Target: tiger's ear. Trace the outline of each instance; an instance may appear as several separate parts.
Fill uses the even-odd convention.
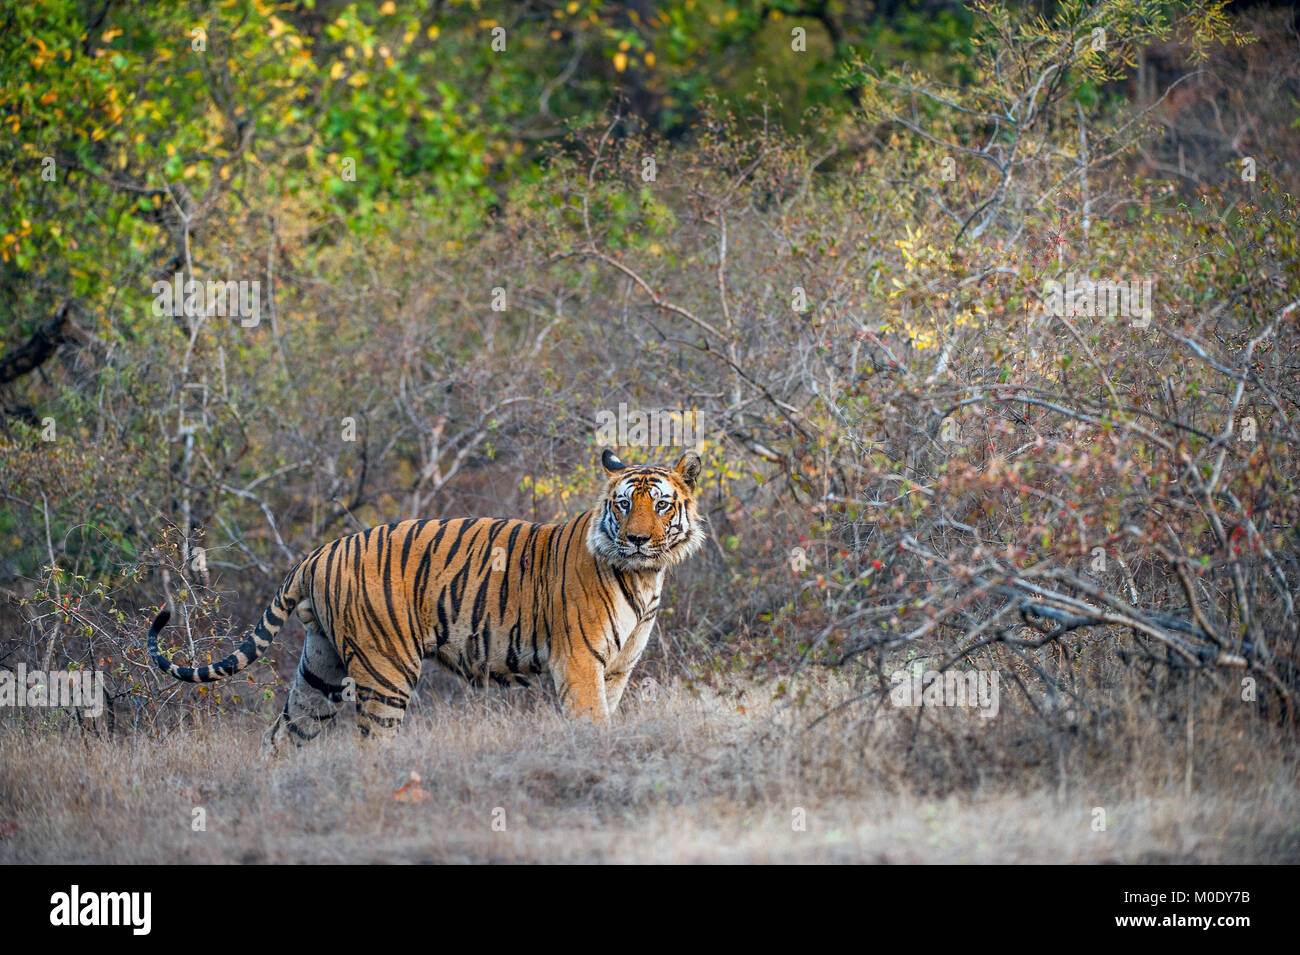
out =
[[[604,449],[602,456],[602,465],[607,475],[611,477],[623,470],[628,466],[608,449]]]
[[[675,468],[677,474],[691,490],[695,490],[696,482],[702,466],[700,456],[695,451],[687,451],[679,460]]]

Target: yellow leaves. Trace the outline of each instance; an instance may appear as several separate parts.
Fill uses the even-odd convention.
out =
[[[652,68],[655,66],[656,58],[655,54],[652,52],[647,52],[644,57],[644,61],[647,68]]]
[[[955,324],[959,327],[978,327],[984,324],[988,319],[988,310],[982,303],[975,303],[970,308],[958,311],[955,317]]]
[[[16,134],[20,128],[20,124],[18,116],[15,114],[9,117],[5,120],[10,126],[12,132]]]
[[[907,226],[905,239],[894,240],[893,244],[899,249],[903,256],[905,267],[908,272],[916,271],[918,266],[926,266],[934,263],[941,253],[930,243],[923,243],[920,231],[915,232]]]
[[[347,78],[347,84],[355,88],[364,85],[367,81],[367,75],[363,70]]]
[[[0,260],[11,261],[16,251],[16,246],[20,243],[21,239],[31,234],[31,226],[29,220],[23,219],[17,234],[9,233],[0,238]]]
[[[577,13],[579,9],[579,3],[575,0],[571,0],[565,7],[565,11],[571,16]]]
[[[57,52],[47,48],[43,42],[37,37],[32,40],[38,50],[29,62],[36,71],[42,69],[45,64],[57,56]],[[62,51],[66,54],[68,50]]]
[[[910,323],[904,323],[905,329],[911,337],[912,343],[918,350],[922,350],[937,346],[937,337],[933,330],[918,328]]]
[[[288,28],[286,24],[277,17],[273,15],[268,18],[269,25],[268,36],[272,38],[278,37],[284,34]]]
[[[197,165],[191,164],[183,168],[182,177],[186,179],[193,178],[197,172]]]
[[[396,11],[396,6],[393,0],[387,0],[380,6],[379,11],[380,15],[393,15]]]
[[[57,94],[53,91],[49,91],[40,97],[39,102],[43,105],[50,105],[58,99]]]
[[[337,81],[344,75],[345,67],[341,61],[335,61],[331,66],[329,73],[330,79]]]
[[[477,22],[480,29],[487,30],[491,29],[499,25],[498,21],[494,19],[481,19]]]
[[[102,43],[107,44],[111,43],[116,37],[122,35],[123,31],[120,29],[109,29],[102,34],[100,38]]]
[[[616,71],[620,73],[626,69],[628,60],[626,54],[622,52],[616,52],[613,57],[613,64]]]
[[[440,28],[436,25],[432,25],[427,29],[426,34],[427,38],[431,41],[437,40],[440,34]]]

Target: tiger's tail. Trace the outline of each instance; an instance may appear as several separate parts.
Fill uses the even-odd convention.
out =
[[[150,657],[157,668],[178,680],[194,683],[213,682],[240,672],[265,653],[295,607],[302,597],[303,562],[296,566],[279,588],[251,634],[245,638],[234,652],[213,664],[197,667],[179,665],[171,662],[158,649],[158,637],[170,618],[170,612],[164,609],[157,615],[148,632],[147,645]]]

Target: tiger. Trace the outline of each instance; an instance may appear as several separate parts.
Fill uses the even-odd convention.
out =
[[[230,655],[208,666],[178,666],[159,650],[158,639],[171,615],[163,608],[148,630],[147,649],[155,667],[179,681],[209,683],[237,674],[265,654],[291,613],[296,613],[306,632],[298,667],[283,708],[261,739],[264,756],[314,739],[348,701],[355,703],[358,727],[363,737],[390,738],[400,727],[425,660],[430,659],[473,684],[528,687],[550,675],[561,705],[572,716],[606,724],[618,707],[631,674],[646,647],[659,609],[665,571],[697,553],[706,537],[695,494],[702,461],[694,450],[683,453],[674,467],[626,464],[608,448],[601,455],[606,485],[595,505],[563,524],[491,517],[409,520],[374,527],[327,543],[307,555],[288,573],[253,630]]]

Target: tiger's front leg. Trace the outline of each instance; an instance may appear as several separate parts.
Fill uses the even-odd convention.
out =
[[[622,672],[610,672],[605,674],[605,692],[608,716],[612,717],[616,711],[627,684],[630,674],[630,669]]]
[[[640,622],[624,644],[621,650],[610,663],[604,674],[606,703],[608,715],[612,717],[616,711],[631,674],[645,649],[654,625],[654,616],[652,613],[648,618]]]
[[[571,715],[589,717],[595,724],[602,724],[608,721],[606,694],[605,667],[578,637],[578,648],[560,655],[551,661],[551,671],[555,686],[561,702]]]

